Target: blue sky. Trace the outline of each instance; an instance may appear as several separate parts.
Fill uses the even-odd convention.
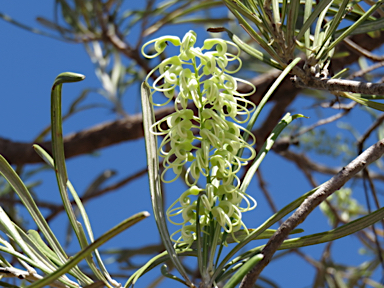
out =
[[[0,21],[0,29],[2,33],[2,44],[0,58],[1,67],[0,71],[2,104],[0,113],[1,137],[23,142],[31,142],[38,133],[50,123],[50,90],[54,79],[60,72],[71,71],[87,75],[83,82],[65,85],[63,89],[63,111],[85,88],[101,86],[94,72],[94,67],[82,45],[67,43],[28,32],[3,21]],[[94,155],[85,155],[67,160],[68,176],[81,195],[95,177],[107,169],[117,170],[118,174],[109,183],[116,181],[144,168],[146,164],[143,139],[119,144],[99,151]],[[86,206],[96,237],[129,216],[144,210],[151,212],[151,208],[147,177],[142,177],[121,189],[91,201]],[[270,153],[261,167],[263,173],[269,181],[268,187],[280,208],[312,188],[300,173],[292,173],[296,168],[276,154]],[[271,277],[283,287],[310,287],[315,270],[296,255],[288,258],[278,259],[266,268],[263,275]],[[121,247],[131,249],[159,242],[153,216],[123,233],[105,245],[102,249]],[[42,5],[40,1],[21,1],[3,2],[1,12],[7,14],[25,24],[39,27],[35,20],[36,16],[43,16],[49,19],[53,17],[53,2],[47,2]],[[103,122],[116,119],[116,115],[106,109],[96,108],[77,114],[64,123],[64,134],[75,132]],[[60,198],[53,172],[42,172],[30,180],[44,180],[43,184],[34,189],[39,199],[59,202]],[[258,202],[258,207],[243,217],[249,228],[262,223],[271,213],[254,182],[250,192]],[[332,251],[349,263],[361,263],[363,258],[357,254],[357,241],[353,238],[337,240]],[[299,227],[305,229],[305,235],[329,230],[327,221],[318,209]],[[128,92],[123,103],[128,112],[132,114],[140,111],[139,92],[136,86]],[[310,108],[312,101],[299,98],[296,103],[308,108],[304,111],[296,111],[312,117],[301,122],[306,126],[316,121],[316,111]],[[361,132],[369,123],[368,113],[361,113],[347,118]],[[67,223],[62,215],[51,223],[54,231],[61,235],[62,242]],[[168,31],[158,31],[157,36],[163,33],[172,34],[182,37],[190,28],[183,25],[170,27]],[[174,202],[171,198],[186,188],[179,184],[172,184],[169,189],[168,203]],[[96,93],[91,93],[85,103],[97,103],[108,105],[108,101]],[[315,258],[319,257],[324,245],[318,247],[307,247],[302,250],[311,254]],[[321,158],[326,164],[339,166],[343,164],[340,159]],[[177,283],[165,281],[160,287],[179,287]],[[138,282],[138,287],[146,287],[148,280]],[[328,176],[319,176],[317,181],[330,179]],[[71,247],[71,252],[77,252],[77,247]],[[338,130],[332,123],[335,134]],[[135,259],[135,264],[144,259]],[[33,228],[32,219],[28,224]],[[326,111],[331,115],[336,111]],[[158,270],[150,276],[157,274]]]

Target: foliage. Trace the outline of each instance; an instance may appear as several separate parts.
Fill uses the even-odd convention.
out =
[[[377,182],[383,180],[380,162],[374,173],[367,165],[377,160],[383,154],[381,142],[363,151],[364,145],[375,131],[380,138],[384,118],[371,110],[384,111],[384,105],[378,101],[384,96],[383,84],[372,73],[369,78],[377,83],[353,80],[383,66],[369,62],[384,60],[368,51],[382,44],[381,31],[384,27],[382,1],[284,1],[234,0],[212,1],[147,1],[143,9],[127,9],[123,1],[78,1],[56,0],[55,22],[41,17],[37,19],[46,29],[37,30],[0,13],[3,19],[24,29],[46,36],[83,44],[93,64],[102,89],[87,88],[72,104],[68,112],[62,115],[61,98],[63,83],[83,81],[84,75],[69,72],[58,74],[51,91],[51,125],[36,136],[36,142],[44,141],[51,130],[51,149],[34,145],[37,155],[55,172],[64,210],[81,250],[72,257],[68,256],[40,211],[37,198],[19,176],[23,165],[34,162],[21,153],[15,159],[8,155],[0,156],[0,188],[3,199],[12,200],[15,192],[36,223],[37,229],[27,231],[13,207],[0,207],[0,229],[8,238],[0,237],[0,275],[27,280],[31,287],[73,287],[122,286],[107,269],[97,248],[119,233],[150,215],[145,211],[131,216],[95,240],[83,202],[91,195],[102,195],[101,187],[111,172],[97,178],[87,192],[80,197],[68,179],[65,158],[79,155],[76,150],[64,152],[65,138],[62,131],[62,121],[96,105],[80,106],[87,95],[94,91],[106,98],[117,118],[115,125],[124,125],[123,120],[133,121],[122,104],[125,95],[141,83],[142,117],[147,155],[148,173],[153,212],[162,244],[133,251],[118,250],[120,260],[129,263],[135,255],[150,254],[155,255],[128,277],[122,277],[126,287],[134,286],[145,274],[159,266],[162,276],[189,287],[248,287],[267,287],[276,285],[260,274],[278,250],[286,250],[301,256],[318,270],[313,287],[349,287],[370,285],[379,287],[374,274],[383,264],[381,242],[382,230],[372,225],[384,217],[376,190]],[[314,188],[291,201],[278,211],[265,185],[260,166],[270,150],[295,164]],[[355,233],[370,260],[357,266],[337,265],[329,253],[333,241]],[[303,116],[308,109],[291,104],[299,92],[315,100],[314,105],[328,110],[337,109],[337,114],[322,117],[310,127],[290,126],[283,137],[278,137],[292,121]],[[353,125],[345,124],[342,129],[351,131],[357,139],[356,144],[344,133],[337,134],[320,126],[334,122],[357,110],[371,115],[372,123],[361,135],[356,134]],[[332,228],[328,231],[287,239],[288,234],[304,233],[301,228],[295,229],[319,204]],[[262,217],[261,223],[245,221],[243,213],[256,208],[251,181],[255,176],[274,213]],[[205,40],[200,49],[197,44],[197,34],[191,30],[181,39],[176,36],[154,36],[167,34],[167,27],[178,24],[206,26],[211,33],[221,33],[219,37]],[[187,189],[171,199],[172,204],[164,209],[167,184],[176,180],[185,184]],[[352,188],[340,188],[353,176],[355,184],[363,182],[367,204],[351,197]],[[320,261],[315,260],[296,249],[328,242]],[[132,139],[129,135],[122,139],[111,134],[103,144],[92,143],[87,152]],[[336,158],[343,156],[342,163],[346,168],[327,167],[315,160],[326,155]],[[334,176],[319,186],[314,172]],[[367,48],[359,47],[358,37],[372,39]],[[358,60],[361,70],[349,72],[345,68]],[[186,264],[186,258],[198,265],[194,272]],[[127,184],[130,179],[103,189],[108,190]],[[2,280],[2,286],[19,287],[25,285],[19,281],[14,286]],[[169,233],[170,224],[181,225],[180,229]],[[261,116],[272,102],[272,107],[264,120]],[[179,52],[174,56],[172,46],[179,47]],[[373,199],[375,209],[370,202],[368,190]],[[254,242],[261,239],[268,239],[267,243]],[[254,79],[254,71],[263,72]],[[78,265],[84,259],[88,267]],[[18,164],[14,170],[8,162]],[[337,96],[335,101],[326,92]],[[292,144],[303,144],[294,149]],[[155,279],[151,287],[158,285]]]

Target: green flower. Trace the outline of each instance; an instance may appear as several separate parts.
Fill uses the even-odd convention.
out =
[[[164,158],[163,164],[164,170],[161,175],[161,181],[168,183],[176,180],[186,167],[185,181],[189,187],[167,210],[168,219],[172,223],[183,227],[170,236],[174,242],[191,244],[196,238],[196,223],[198,214],[201,227],[208,226],[213,221],[219,224],[225,232],[233,234],[242,227],[246,228],[242,220],[242,213],[255,208],[257,203],[252,197],[240,191],[240,180],[236,174],[245,165],[255,157],[256,153],[253,147],[256,140],[252,133],[239,125],[248,121],[256,106],[244,97],[254,93],[255,88],[250,82],[230,76],[241,68],[240,51],[235,44],[221,39],[210,39],[205,41],[202,48],[194,47],[196,40],[196,32],[190,31],[181,39],[171,36],[164,36],[146,43],[142,48],[142,54],[148,58],[153,58],[161,54],[170,43],[181,48],[179,55],[165,59],[148,74],[145,80],[151,91],[150,100],[154,106],[164,106],[174,101],[175,112],[154,123],[152,131],[155,135],[164,136],[159,148],[159,156]],[[245,95],[237,92],[238,82],[246,83],[254,89]],[[161,103],[156,103],[153,97],[156,92],[162,92],[167,99]],[[156,54],[148,56],[144,51],[145,47],[153,43]],[[238,61],[238,66],[233,72],[226,68],[233,61]],[[242,136],[245,132],[251,136],[251,143],[245,142]],[[200,177],[205,177],[205,188],[198,188]],[[236,55],[228,52],[228,45],[237,49]],[[248,156],[240,156],[243,149]],[[191,109],[191,102],[197,109]],[[201,199],[199,208],[197,197]],[[172,219],[182,219],[179,223]],[[151,81],[158,72],[158,77]],[[179,239],[174,238],[180,233]],[[172,177],[166,176],[173,173]]]

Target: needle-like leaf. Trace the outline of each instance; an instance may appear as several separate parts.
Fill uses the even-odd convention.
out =
[[[154,114],[152,106],[149,99],[150,95],[150,91],[146,84],[142,82],[141,89],[141,95],[143,115],[143,122],[145,139],[147,156],[148,170],[149,183],[153,209],[154,214],[160,235],[163,243],[170,256],[171,254],[171,259],[176,268],[191,288],[195,285],[190,280],[184,268],[173,247],[168,230],[164,211],[159,172],[159,164],[157,150],[157,140],[155,135],[151,131],[151,127],[154,122]]]

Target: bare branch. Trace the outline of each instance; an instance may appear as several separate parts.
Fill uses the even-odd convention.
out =
[[[301,169],[305,169],[307,170],[330,175],[334,175],[338,172],[338,168],[331,168],[321,164],[313,162],[306,156],[303,154],[299,154],[294,152],[290,150],[286,150],[281,152],[279,151],[278,150],[278,154],[286,159],[291,161],[297,164]],[[376,173],[372,173],[371,176],[372,179],[377,180],[384,181],[384,176],[380,174]],[[362,174],[361,173],[357,173],[354,177],[361,178],[362,178]]]
[[[275,204],[271,195],[266,186],[267,186],[265,181],[261,173],[261,169],[259,168],[256,173],[259,183],[259,185],[260,189],[263,194],[273,213],[277,213],[278,210],[276,204]]]
[[[384,61],[382,61],[370,66],[365,69],[358,71],[350,75],[347,79],[353,79],[359,77],[361,77],[370,72],[379,68],[383,67],[384,65]]]
[[[347,38],[345,39],[344,40],[345,44],[347,44],[347,45],[358,53],[365,57],[374,61],[382,61],[384,60],[384,56],[378,56],[363,48],[359,45],[357,44],[353,41]]]
[[[362,152],[364,143],[375,129],[384,121],[384,114],[383,114],[379,116],[375,121],[367,130],[357,141],[357,145],[359,153],[361,153]]]
[[[321,119],[317,122],[312,125],[301,130],[292,137],[296,137],[295,138],[308,132],[314,129],[319,126],[331,123],[341,118],[350,112],[353,107],[356,106],[357,103],[355,102],[351,102],[351,103],[342,109],[345,110],[341,112],[324,119]]]
[[[368,165],[381,157],[384,153],[384,139],[383,139],[370,147],[351,162],[340,170],[338,174],[325,183],[313,194],[306,199],[300,206],[278,229],[268,242],[261,252],[265,257],[245,276],[239,288],[251,288],[254,284],[261,272],[270,261],[278,248],[288,236],[291,231],[306,219],[307,216],[324,200],[333,193],[341,188],[345,183]]]
[[[380,84],[368,82],[364,83],[360,81],[347,80],[339,79],[326,79],[314,78],[306,79],[305,83],[298,78],[299,77],[294,77],[293,79],[297,87],[304,88],[309,88],[322,90],[326,90],[331,92],[335,91],[339,91],[357,93],[375,95],[384,95],[384,84]]]
[[[68,158],[84,154],[125,141],[135,140],[143,137],[142,127],[141,114],[137,114],[120,120],[100,124],[86,130],[69,135],[64,138],[66,158]],[[275,105],[268,117],[256,132],[258,143],[263,143],[269,134],[284,114],[287,108],[301,90],[293,86],[288,79],[283,81],[277,90],[271,98]],[[32,149],[32,143],[16,142],[7,139],[0,138],[0,152],[10,163],[15,165],[37,163],[43,162]],[[250,97],[254,103],[258,103],[275,80],[281,73],[277,70],[273,70],[252,79],[251,81],[257,88],[256,93]],[[380,37],[372,39],[367,35],[362,34],[353,36],[353,41],[359,43],[363,43],[365,49],[372,50],[378,47],[384,43],[384,32]],[[335,59],[331,64],[336,71],[356,61],[360,55],[352,52],[348,57]],[[121,41],[113,42],[117,39],[113,37],[108,40],[117,48],[131,58],[144,60],[139,57],[137,53],[130,49]],[[161,117],[174,111],[170,108],[165,108],[156,110],[156,116]],[[50,151],[51,142],[47,141],[39,144],[48,151]],[[245,85],[239,85],[239,91],[243,92],[250,88]],[[343,43],[337,51],[348,49]],[[141,65],[145,70],[145,65]]]
[[[75,156],[84,154],[125,141],[138,139],[143,137],[142,118],[141,113],[135,115],[126,117],[120,120],[103,123],[95,126],[89,129],[78,132],[68,135],[64,138],[65,152],[66,158],[70,158]],[[28,143],[14,142],[0,137],[0,152],[10,163],[15,165],[31,163],[38,163],[42,162],[41,158],[37,155],[32,147],[32,143]],[[158,109],[155,116],[159,119],[172,112],[174,108],[166,108]],[[39,143],[46,151],[51,151],[51,142],[49,141]]]

